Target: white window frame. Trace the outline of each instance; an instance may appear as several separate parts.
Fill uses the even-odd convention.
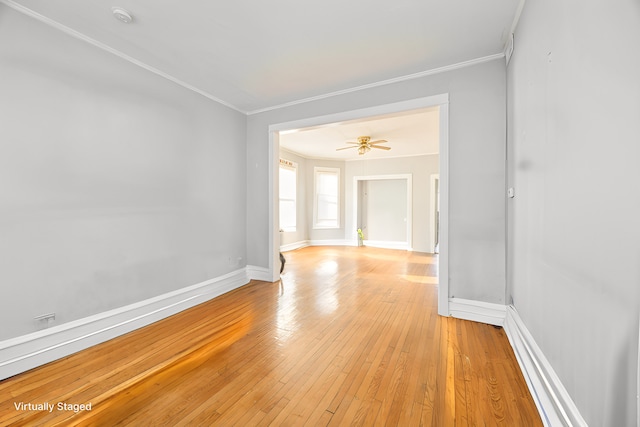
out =
[[[279,226],[281,231],[286,232],[295,232],[297,229],[297,206],[298,208],[297,199],[298,187],[299,183],[298,178],[298,167],[297,163],[284,159],[280,159],[279,168],[284,169],[292,170],[295,174],[295,194],[293,199],[284,199],[280,193],[279,196],[279,203],[281,204],[282,201],[293,201],[294,205],[294,215],[295,225],[292,227],[283,227],[279,218]]]
[[[313,193],[314,197],[313,220],[313,229],[340,229],[341,209],[340,201],[341,199],[341,168],[323,167],[314,167],[314,186]],[[318,201],[319,197],[318,190],[318,175],[322,173],[329,173],[337,175],[337,195],[336,206],[337,212],[335,225],[328,225],[318,224]]]

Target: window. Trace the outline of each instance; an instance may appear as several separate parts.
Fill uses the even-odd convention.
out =
[[[280,159],[279,176],[279,212],[280,230],[287,232],[296,231],[296,202],[297,180],[297,165],[291,161]]]
[[[339,207],[340,169],[336,168],[322,168],[314,167],[315,181],[314,208],[314,228],[339,228]]]

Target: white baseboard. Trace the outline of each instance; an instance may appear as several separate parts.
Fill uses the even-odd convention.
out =
[[[280,246],[280,250],[281,252],[285,252],[302,248],[310,246],[310,244],[308,240],[303,240],[305,241],[301,241],[283,245]]]
[[[365,240],[363,242],[364,246],[368,246],[378,248],[388,249],[405,250],[412,250],[407,242],[385,241]]]
[[[449,312],[450,316],[461,319],[474,321],[499,326],[503,326],[504,322],[506,309],[504,305],[479,301],[456,298],[449,298]]]
[[[145,326],[216,297],[248,283],[247,273],[244,268],[204,282],[129,305],[36,332],[0,342],[0,380],[4,379],[69,355]]]
[[[329,239],[327,240],[310,240],[309,243],[310,246],[357,246],[357,241],[353,240],[353,241],[345,239]]]
[[[546,358],[527,329],[514,306],[507,306],[504,328],[513,349],[530,391],[541,416],[544,425],[549,427],[562,426],[588,426],[585,422],[571,398]]]
[[[258,280],[263,281],[272,282],[273,280],[270,270],[267,268],[256,266],[250,265],[246,265],[246,273],[249,280]]]

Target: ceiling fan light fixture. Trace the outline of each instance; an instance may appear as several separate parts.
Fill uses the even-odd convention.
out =
[[[127,24],[132,22],[133,20],[133,16],[126,10],[122,8],[118,7],[112,7],[112,12],[115,18],[121,22]]]
[[[355,144],[350,146],[335,149],[336,151],[340,151],[354,148],[358,148],[357,149],[359,155],[363,155],[371,151],[372,147],[373,148],[384,150],[390,150],[390,147],[378,145],[379,144],[388,142],[386,140],[382,140],[370,141],[371,138],[367,136],[358,137],[358,142],[347,142],[347,144]]]

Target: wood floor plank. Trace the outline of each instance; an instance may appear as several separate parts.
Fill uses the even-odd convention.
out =
[[[254,282],[176,315],[94,347],[0,382],[0,425],[99,425],[246,426],[391,425],[414,426],[482,425],[541,426],[541,421],[503,330],[487,325],[437,316],[437,259],[434,255],[363,247],[311,247],[287,253],[287,264],[281,283]],[[92,403],[92,411],[18,411],[14,406],[19,402],[36,404],[41,402]]]

